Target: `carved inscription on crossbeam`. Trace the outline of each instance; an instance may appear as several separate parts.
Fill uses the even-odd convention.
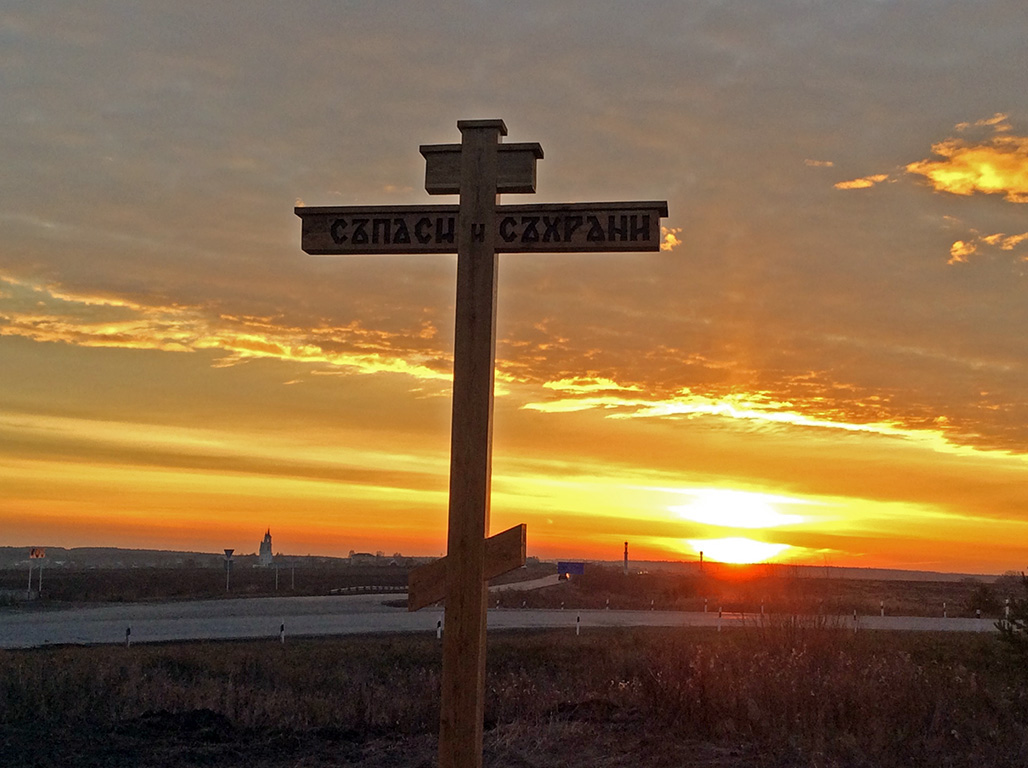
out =
[[[660,218],[667,215],[666,202],[597,203],[497,205],[494,226],[495,251],[508,253],[605,252],[657,251],[661,247]],[[301,248],[312,255],[406,254],[453,253],[458,250],[459,215],[458,206],[428,205],[424,206],[298,207],[294,210],[302,221]]]

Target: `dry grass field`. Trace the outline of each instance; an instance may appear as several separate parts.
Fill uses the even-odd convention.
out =
[[[762,606],[767,614],[811,614],[850,616],[855,610],[861,615],[878,615],[883,608],[888,615],[926,616],[975,617],[979,609],[984,618],[1001,618],[1006,597],[1020,597],[1023,589],[1018,576],[1005,576],[992,583],[971,579],[956,581],[888,580],[797,577],[788,572],[770,572],[763,566],[725,566],[704,574],[661,571],[624,575],[620,568],[589,566],[584,575],[542,590],[500,596],[501,605],[509,607],[552,608],[564,604],[568,608],[610,608],[703,611],[705,601],[708,609],[759,614]]]
[[[723,633],[706,630],[629,630],[570,633],[533,632],[492,635],[489,642],[486,754],[487,766],[641,766],[877,766],[1023,766],[1028,764],[1028,679],[993,635],[852,632],[823,617],[786,618]],[[441,650],[435,638],[387,637],[122,647],[77,647],[0,652],[0,765],[89,767],[294,766],[428,767],[434,763]]]
[[[43,603],[134,602],[156,600],[174,600],[281,595],[308,595],[329,594],[332,590],[372,584],[376,586],[404,587],[407,582],[408,569],[400,567],[301,566],[294,568],[269,569],[240,567],[233,569],[227,592],[225,573],[221,568],[114,568],[82,569],[46,568],[44,573]],[[0,571],[0,589],[22,591],[27,588],[27,571],[7,569]]]
[[[1028,670],[994,634],[854,632],[845,619],[851,612],[920,615],[974,615],[997,618],[1006,595],[1023,596],[1020,583],[870,581],[781,577],[753,568],[716,574],[622,573],[616,568],[589,568],[585,576],[537,591],[502,594],[500,600],[534,607],[611,608],[702,610],[705,598],[712,609],[766,613],[765,619],[738,630],[652,629],[500,633],[489,635],[485,764],[491,767],[675,767],[844,768],[1028,766]],[[435,761],[441,646],[433,637],[381,636],[257,642],[54,648],[0,652],[0,767],[298,768],[296,767],[429,768]],[[216,597],[223,573],[143,570],[47,574],[53,590],[41,601],[0,611],[58,608],[64,602]],[[405,571],[325,569],[279,585],[282,594],[316,594],[385,578],[403,584]],[[266,571],[238,575],[239,593],[275,594]]]
[[[503,607],[556,608],[604,608],[703,611],[705,600],[709,609],[759,613],[762,605],[767,613],[821,614],[825,615],[878,614],[883,607],[888,615],[929,616],[974,617],[977,609],[987,618],[1000,618],[1005,598],[1021,594],[1020,578],[1004,577],[994,583],[973,580],[957,581],[883,580],[797,577],[786,570],[769,572],[765,566],[724,566],[706,573],[670,570],[624,575],[619,567],[588,566],[585,575],[542,590],[498,595]],[[406,586],[409,570],[400,566],[360,567],[331,565],[280,569],[277,578],[274,569],[238,568],[231,575],[231,591],[226,592],[224,571],[215,568],[47,569],[43,597],[34,607],[56,607],[66,604],[296,595],[321,595],[368,585],[398,589]],[[26,572],[0,569],[0,590],[10,590],[20,595],[26,587]],[[553,564],[540,564],[508,574],[497,581],[532,579],[555,573]]]

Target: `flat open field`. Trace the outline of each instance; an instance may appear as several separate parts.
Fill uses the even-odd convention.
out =
[[[1001,618],[1005,599],[1021,595],[1020,578],[1004,577],[994,583],[968,579],[961,581],[888,580],[794,577],[786,570],[770,573],[762,566],[722,566],[705,573],[685,569],[623,574],[619,567],[588,566],[585,575],[542,590],[498,596],[503,607],[552,608],[594,608],[695,611],[723,609],[730,612],[759,613],[762,605],[769,612],[878,615],[883,608],[886,615],[972,617],[980,610],[983,618]],[[21,608],[56,607],[75,604],[337,594],[369,586],[403,590],[410,571],[401,567],[300,566],[293,568],[269,569],[239,568],[231,574],[231,589],[227,591],[224,571],[216,568],[161,568],[45,569],[42,599]],[[8,569],[0,571],[0,589],[21,598],[27,585],[27,572]],[[532,579],[555,573],[555,565],[541,564],[513,572],[500,580]]]
[[[485,765],[498,767],[741,766],[1023,766],[1028,764],[1028,678],[995,635],[851,632],[828,619],[770,619],[765,624],[718,633],[710,629],[631,629],[493,634],[489,640]],[[426,768],[434,764],[442,647],[433,637],[396,635],[333,639],[59,648],[0,652],[0,766],[190,767],[195,766]]]
[[[489,632],[485,761],[486,766],[785,767],[1028,766],[1028,666],[991,632],[879,632],[871,629],[879,612],[917,616],[982,616],[985,624],[1002,615],[1004,598],[1024,596],[1019,580],[983,583],[790,578],[742,570],[717,574],[622,573],[617,569],[592,568],[583,577],[533,591],[497,593],[500,617],[529,613],[518,608],[574,608],[603,617],[625,612],[726,610],[750,615],[744,627],[602,628],[584,625],[580,637],[568,629]],[[237,641],[58,647],[0,651],[0,767],[66,766],[186,768],[193,766],[428,768],[435,763],[441,647],[431,631],[413,634]],[[61,621],[72,605],[125,602],[142,596],[193,611],[186,598],[218,595],[223,572],[143,570],[47,573],[54,590],[39,600],[0,608],[0,620],[35,616]],[[240,593],[255,596],[321,595],[383,581],[391,588],[405,583],[406,572],[323,570],[275,589],[267,571],[239,577]],[[378,612],[401,611],[386,605],[397,598],[365,595],[343,600],[374,601]],[[852,611],[870,618],[853,632]],[[543,572],[527,570],[517,575],[529,579]],[[208,601],[229,611],[233,602]]]

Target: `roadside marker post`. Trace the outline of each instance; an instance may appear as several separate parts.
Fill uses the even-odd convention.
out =
[[[301,248],[312,255],[457,253],[457,265],[447,553],[444,559],[412,571],[409,580],[409,610],[425,607],[424,597],[441,585],[448,625],[444,639],[439,746],[439,768],[479,768],[482,764],[487,598],[487,579],[525,564],[525,529],[524,525],[487,539],[489,525],[498,253],[583,253],[660,251],[662,217],[667,216],[667,201],[525,205],[498,205],[499,194],[536,192],[536,162],[544,156],[539,143],[500,143],[508,131],[502,120],[458,120],[461,144],[422,145],[420,151],[426,162],[425,187],[428,194],[457,194],[458,206],[296,207],[295,212],[302,222]],[[494,541],[509,534],[519,542],[517,557]]]
[[[29,568],[28,583],[26,599],[31,601],[32,597],[32,578],[33,562],[39,559],[37,597],[42,599],[42,587],[43,565],[45,557],[45,549],[40,547],[31,547],[29,553]]]
[[[230,589],[230,578],[232,567],[232,560],[234,549],[226,548],[224,550],[225,554],[224,561],[226,577],[226,593],[228,593]]]

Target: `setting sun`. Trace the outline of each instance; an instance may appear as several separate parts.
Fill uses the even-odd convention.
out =
[[[689,503],[668,507],[679,518],[711,530],[712,538],[690,538],[687,543],[698,556],[701,552],[709,560],[737,564],[763,562],[793,548],[789,544],[764,542],[741,536],[723,536],[738,529],[749,531],[796,525],[806,522],[806,517],[780,512],[778,506],[812,503],[793,498],[757,492],[717,488],[701,488],[688,491]]]
[[[695,540],[688,540],[688,544],[697,555],[702,552],[705,558],[718,562],[736,564],[746,564],[763,562],[772,558],[790,548],[787,544],[761,542],[741,537]]]

